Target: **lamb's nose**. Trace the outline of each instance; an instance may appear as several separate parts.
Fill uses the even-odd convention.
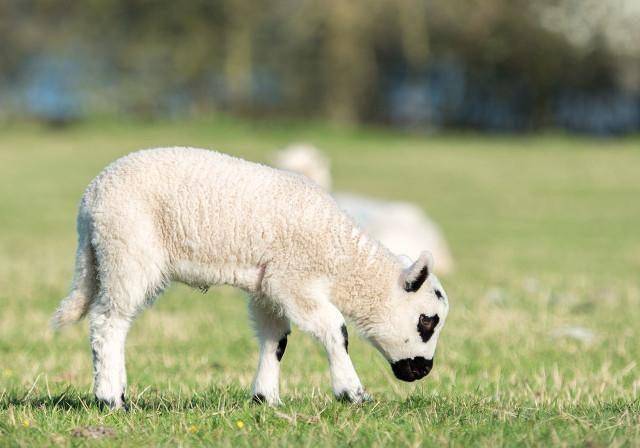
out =
[[[422,357],[417,357],[412,360],[411,365],[411,369],[416,379],[422,378],[428,375],[432,369],[433,365],[433,359],[426,359]]]
[[[391,364],[393,372],[398,379],[410,382],[420,379],[428,375],[432,368],[433,364],[433,360],[422,357],[417,357],[415,358],[406,358],[395,362]]]
[[[433,364],[433,359],[427,359],[426,362],[427,374],[432,370]]]

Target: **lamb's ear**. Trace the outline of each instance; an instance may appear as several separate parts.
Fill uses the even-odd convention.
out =
[[[434,264],[432,255],[428,251],[423,251],[418,258],[413,264],[403,271],[401,281],[406,292],[417,292],[431,272]]]

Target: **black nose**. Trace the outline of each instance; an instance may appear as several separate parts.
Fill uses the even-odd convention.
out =
[[[410,382],[420,379],[428,375],[432,368],[433,364],[433,359],[427,359],[423,357],[417,357],[413,358],[408,358],[397,361],[391,364],[395,376],[400,380]]]

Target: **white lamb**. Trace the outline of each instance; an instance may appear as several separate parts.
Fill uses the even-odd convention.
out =
[[[333,196],[340,207],[345,211],[363,228],[395,254],[403,254],[413,258],[419,257],[421,250],[428,249],[438,261],[435,271],[438,274],[450,274],[454,267],[453,258],[445,237],[437,224],[419,207],[408,202],[388,201],[353,194],[333,192]],[[329,159],[312,145],[296,143],[288,146],[275,154],[274,165],[278,168],[301,173],[317,183],[327,191],[331,190],[331,173]]]
[[[279,362],[285,350],[291,322],[313,335],[325,346],[329,360],[334,395],[357,403],[367,398],[347,351],[346,315],[392,365],[395,376],[410,382],[425,376],[431,371],[437,340],[448,313],[448,300],[437,278],[432,273],[432,260],[426,252],[408,267],[379,243],[362,232],[325,191],[302,176],[253,163],[211,151],[189,148],[162,148],[135,152],[112,163],[90,183],[81,200],[77,222],[79,240],[72,289],[52,318],[56,328],[89,316],[94,368],[94,391],[97,399],[113,408],[125,407],[125,339],[133,318],[174,280],[203,289],[215,284],[231,284],[250,293],[249,307],[260,342],[260,357],[253,388],[254,400],[279,404]]]

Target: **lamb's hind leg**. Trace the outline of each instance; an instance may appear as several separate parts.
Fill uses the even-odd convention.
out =
[[[285,351],[287,343],[287,337],[290,332],[290,325],[288,319],[277,314],[271,305],[261,302],[261,298],[250,298],[249,309],[260,344],[259,364],[253,385],[253,400],[257,402],[265,402],[271,405],[276,405],[280,403],[279,392],[279,384],[280,362]]]
[[[125,400],[127,381],[125,366],[125,345],[127,333],[134,319],[145,304],[149,303],[162,291],[163,283],[162,276],[152,263],[120,257],[107,263],[103,252],[99,265],[100,291],[91,306],[89,313],[90,339],[93,357],[94,375],[94,393],[99,402],[107,404],[112,409],[126,407]]]
[[[125,397],[126,388],[125,351],[125,342],[133,317],[124,315],[107,304],[95,302],[89,313],[90,339],[93,358],[94,378],[94,393],[99,403],[108,405],[111,409],[126,408]]]

